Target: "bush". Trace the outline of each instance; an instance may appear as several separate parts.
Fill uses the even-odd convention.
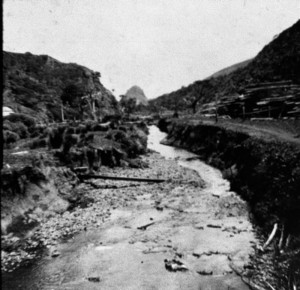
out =
[[[13,131],[13,132],[17,133],[20,137],[21,139],[26,138],[29,136],[28,130],[26,126],[21,122],[17,122],[16,124],[15,122],[15,127]]]
[[[121,143],[125,141],[127,140],[125,139],[129,139],[128,138],[127,134],[123,131],[119,130],[114,130],[116,131],[110,131],[112,132],[108,135],[112,135],[113,140],[117,142],[121,142]]]
[[[64,126],[61,126],[57,128],[49,128],[48,131],[48,135],[49,145],[52,149],[56,149],[60,148],[63,142],[63,139],[65,128]]]
[[[19,140],[20,139],[19,135],[11,131],[5,130],[3,132],[3,140],[4,144],[10,144],[15,142]]]
[[[4,120],[3,124],[3,128],[1,129],[9,131],[13,131],[13,124],[8,120]]]
[[[37,139],[32,140],[30,144],[28,144],[28,145],[30,149],[34,149],[44,147],[48,146],[47,145],[47,139],[43,138],[44,139],[35,138]]]
[[[5,120],[7,120],[11,122],[12,123],[16,123],[20,122],[24,124],[26,127],[30,128],[35,127],[36,124],[35,119],[29,116],[24,114],[13,113],[5,117]]]
[[[41,137],[46,137],[48,133],[47,131],[47,127],[38,125],[38,126],[35,127],[31,132],[30,137],[33,138],[40,136]]]

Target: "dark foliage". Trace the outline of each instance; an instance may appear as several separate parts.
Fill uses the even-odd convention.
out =
[[[19,122],[24,124],[27,128],[35,127],[36,123],[35,119],[27,115],[23,114],[20,114],[14,113],[9,115],[5,117],[4,116],[4,120],[7,120],[11,122],[11,123],[15,123]]]
[[[63,104],[68,104],[72,107],[79,107],[81,103],[81,98],[84,94],[84,93],[83,89],[78,86],[74,84],[69,84],[71,85],[66,86],[63,91],[61,97]]]
[[[30,115],[31,114],[41,121],[54,120],[61,121],[61,103],[63,102],[67,105],[65,108],[65,119],[79,119],[84,116],[91,118],[88,107],[81,108],[79,105],[80,96],[93,90],[102,94],[96,101],[98,113],[102,116],[108,114],[112,115],[119,112],[118,103],[112,94],[106,90],[99,80],[100,74],[84,67],[73,63],[66,64],[61,62],[46,55],[37,56],[30,53],[21,54],[17,53],[3,52],[4,95],[3,100],[3,104],[11,108],[15,111]]]

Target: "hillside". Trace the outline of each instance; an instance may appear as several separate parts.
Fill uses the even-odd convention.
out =
[[[91,110],[88,101],[81,103],[81,97],[86,95],[94,97],[95,115],[98,117],[118,112],[118,104],[111,92],[104,87],[99,80],[100,74],[80,65],[73,63],[63,63],[47,55],[34,55],[28,52],[24,54],[20,53],[3,52],[3,77],[4,81],[3,98],[3,105],[11,108],[14,112],[29,115],[40,121],[62,120],[61,112],[62,96],[64,101],[65,118],[73,119],[86,118],[91,117]]]
[[[262,49],[260,53],[244,67],[239,68],[231,73],[208,79],[201,81],[197,81],[187,87],[183,87],[178,90],[161,96],[155,99],[150,101],[150,104],[158,108],[164,108],[173,110],[177,108],[191,108],[196,102],[198,106],[202,104],[214,101],[217,92],[221,97],[225,96],[229,99],[234,98],[245,90],[245,88],[258,86],[262,88],[264,83],[268,82],[268,85],[272,87],[272,82],[288,81],[292,89],[299,86],[300,82],[300,20],[291,27],[282,32],[280,35]],[[285,88],[281,87],[282,90],[274,93],[273,97],[279,96]],[[299,98],[299,93],[294,98]]]
[[[253,59],[248,59],[250,60],[246,60],[225,68],[215,73],[207,78],[205,79],[216,78],[222,76],[227,75],[239,69],[247,66],[252,60]]]
[[[125,96],[125,100],[131,99],[135,99],[137,105],[141,104],[146,106],[148,105],[148,101],[143,91],[140,87],[136,86],[132,86],[126,93]]]

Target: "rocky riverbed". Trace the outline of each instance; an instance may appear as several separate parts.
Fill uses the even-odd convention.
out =
[[[175,160],[166,160],[155,152],[143,157],[144,162],[148,164],[147,168],[137,169],[120,168],[114,169],[103,167],[102,174],[123,176],[166,179],[164,183],[146,183],[100,180],[94,179],[80,185],[85,192],[86,198],[91,201],[84,207],[77,207],[62,214],[57,214],[41,222],[40,226],[27,241],[29,246],[35,243],[45,245],[47,250],[43,251],[42,258],[37,266],[4,275],[3,289],[20,289],[16,286],[20,284],[22,289],[98,289],[100,283],[102,289],[169,289],[203,287],[200,289],[220,289],[224,286],[230,289],[249,289],[234,272],[241,272],[249,262],[249,255],[254,253],[253,247],[256,242],[251,224],[248,217],[247,205],[233,193],[228,191],[221,195],[215,195],[213,186],[205,183],[196,171],[179,166]],[[10,264],[24,253],[25,249],[21,248],[11,253],[3,252],[3,266]]]

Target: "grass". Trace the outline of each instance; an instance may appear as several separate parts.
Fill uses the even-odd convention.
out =
[[[300,146],[300,120],[286,119],[288,120],[280,120],[276,119],[272,120],[254,120],[252,121],[248,119],[244,120],[240,119],[225,119],[219,118],[217,124],[214,118],[207,118],[196,115],[190,115],[182,114],[178,119],[184,122],[201,123],[210,125],[214,125],[235,131],[245,133],[251,136],[255,137],[260,138],[266,141],[273,140],[291,143],[295,144]]]

